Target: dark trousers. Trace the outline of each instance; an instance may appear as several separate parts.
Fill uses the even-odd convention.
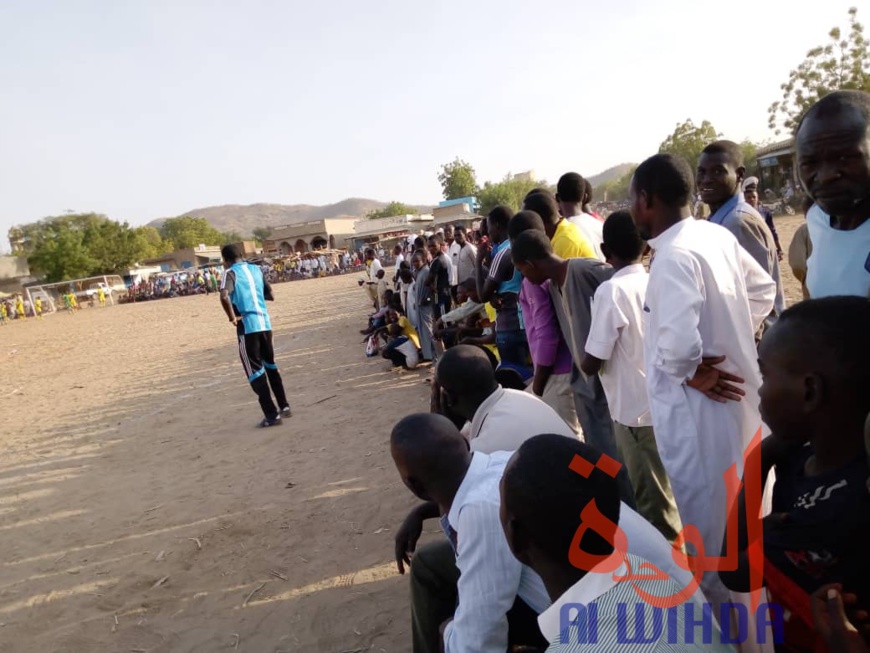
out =
[[[274,393],[279,409],[289,406],[284,389],[283,382],[274,359],[274,353],[271,330],[251,333],[238,333],[240,358],[252,388],[257,396],[262,410],[266,418],[273,419],[278,415],[278,411],[270,393]]]
[[[503,363],[508,363],[516,367],[528,367],[529,350],[525,332],[519,328],[517,330],[503,331],[496,330],[496,344],[500,358]]]
[[[413,653],[439,653],[439,630],[441,623],[453,616],[458,602],[458,582],[460,574],[452,547],[445,537],[418,547],[413,557],[410,574]],[[547,644],[537,624],[537,614],[523,601],[517,597],[513,606],[507,613],[509,646],[526,645],[546,648]]]

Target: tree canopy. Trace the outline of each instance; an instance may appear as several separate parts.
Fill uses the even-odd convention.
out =
[[[269,238],[272,232],[273,231],[271,227],[257,227],[252,230],[252,234],[257,241],[262,242]]]
[[[438,180],[442,187],[442,193],[445,200],[449,200],[473,196],[477,193],[478,189],[475,170],[469,163],[457,157],[454,161],[442,165],[441,171],[438,175]]]
[[[701,151],[710,143],[722,137],[708,120],[703,121],[700,126],[696,126],[690,118],[677,125],[673,133],[666,138],[660,145],[659,152],[682,157],[694,169],[697,164]]]
[[[525,196],[532,190],[536,188],[549,188],[548,184],[542,180],[537,181],[525,178],[516,178],[509,172],[501,182],[486,182],[478,191],[477,195],[479,206],[479,213],[485,216],[494,208],[499,205],[505,205],[516,211],[520,210]]]
[[[849,26],[845,35],[838,26],[830,30],[828,43],[809,50],[805,58],[795,69],[791,70],[787,81],[781,85],[782,99],[773,103],[769,108],[769,125],[778,135],[782,131],[793,132],[800,119],[809,107],[822,97],[836,90],[847,89],[870,91],[870,42],[864,35],[863,25],[857,21],[857,7],[849,9]]]
[[[166,219],[160,228],[161,236],[172,244],[172,249],[185,249],[195,247],[201,244],[210,245],[220,245],[236,241],[226,240],[225,235],[216,229],[206,220],[202,218],[186,216]]]
[[[116,274],[124,272],[140,260],[158,255],[168,250],[168,245],[153,226],[132,228],[126,223],[115,222],[103,215],[92,213],[53,216],[33,223],[13,227],[9,232],[10,241],[13,245],[13,253],[27,256],[32,271],[50,282],[101,274]]]
[[[620,177],[605,183],[593,189],[594,201],[622,201],[628,198],[631,179],[637,167],[635,164],[624,174]]]
[[[390,201],[383,209],[369,211],[366,215],[366,218],[371,219],[396,216],[401,215],[414,215],[420,212],[416,208],[397,201]]]

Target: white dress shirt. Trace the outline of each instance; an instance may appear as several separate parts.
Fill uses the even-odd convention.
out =
[[[460,572],[458,587],[459,605],[443,636],[445,653],[505,653],[508,645],[508,613],[518,596],[538,614],[551,603],[541,578],[513,556],[505,539],[499,516],[500,500],[499,483],[506,465],[512,454],[508,452],[500,452],[489,455],[477,451],[473,456],[466,475],[455,496],[448,515],[440,521],[457,554],[456,564]]]
[[[377,283],[377,273],[383,268],[379,260],[376,258],[371,261],[368,269],[369,275],[369,280],[372,282]]]
[[[471,450],[489,453],[500,451],[514,452],[527,440],[536,435],[543,434],[556,434],[577,439],[577,435],[553,409],[539,398],[526,392],[498,387],[496,391],[485,400],[474,414],[468,434]]]
[[[458,285],[458,273],[459,255],[461,248],[458,243],[455,241],[449,245],[447,252],[447,258],[450,262],[449,275],[449,283],[451,287]]]
[[[604,362],[599,374],[607,399],[613,419],[623,425],[633,427],[651,426],[645,374],[643,335],[643,310],[648,280],[648,274],[641,263],[626,267],[614,273],[610,280],[605,281],[596,289],[591,310],[591,325],[585,348],[586,352]]]
[[[683,524],[698,527],[707,553],[720,551],[729,507],[723,474],[736,463],[738,477],[742,476],[744,451],[762,423],[758,409],[760,380],[754,334],[773,308],[776,286],[769,274],[758,264],[727,229],[713,223],[686,218],[649,242],[655,251],[648,283],[645,312],[645,359],[650,410],[660,456],[669,477]],[[747,393],[740,402],[718,403],[686,385],[704,357],[725,355],[726,359],[719,367],[746,380],[740,387]],[[706,573],[703,586],[707,597],[716,604],[728,600],[728,594],[715,572]]]

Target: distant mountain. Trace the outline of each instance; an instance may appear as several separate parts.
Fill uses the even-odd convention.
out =
[[[633,166],[638,165],[633,163],[624,163],[614,166],[598,174],[590,177],[588,179],[594,188],[606,183],[620,178],[630,171]]]
[[[386,206],[387,202],[361,198],[348,198],[337,203],[320,206],[303,204],[291,205],[272,204],[230,205],[207,207],[186,212],[184,216],[204,218],[217,229],[224,232],[235,231],[249,237],[256,227],[274,227],[333,217],[361,217],[370,211],[380,209]],[[416,209],[423,213],[431,211],[432,206],[415,205]],[[149,222],[149,226],[160,227],[165,219],[159,219]]]

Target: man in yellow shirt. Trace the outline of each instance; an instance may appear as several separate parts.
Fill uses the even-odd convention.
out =
[[[564,259],[577,258],[595,258],[595,251],[592,245],[577,225],[565,219],[560,215],[558,205],[554,196],[547,191],[540,190],[527,196],[524,201],[524,210],[532,211],[538,214],[543,221],[546,233],[557,256]]]
[[[37,296],[34,300],[34,312],[36,319],[42,319],[42,301],[41,297]]]
[[[405,369],[414,369],[420,361],[420,343],[418,333],[407,317],[392,309],[388,314],[388,321],[390,325],[387,330],[395,337],[386,345],[381,355],[392,362],[395,367],[401,367]]]
[[[19,294],[16,298],[16,319],[21,319],[26,320],[26,314],[24,304],[21,296]]]

